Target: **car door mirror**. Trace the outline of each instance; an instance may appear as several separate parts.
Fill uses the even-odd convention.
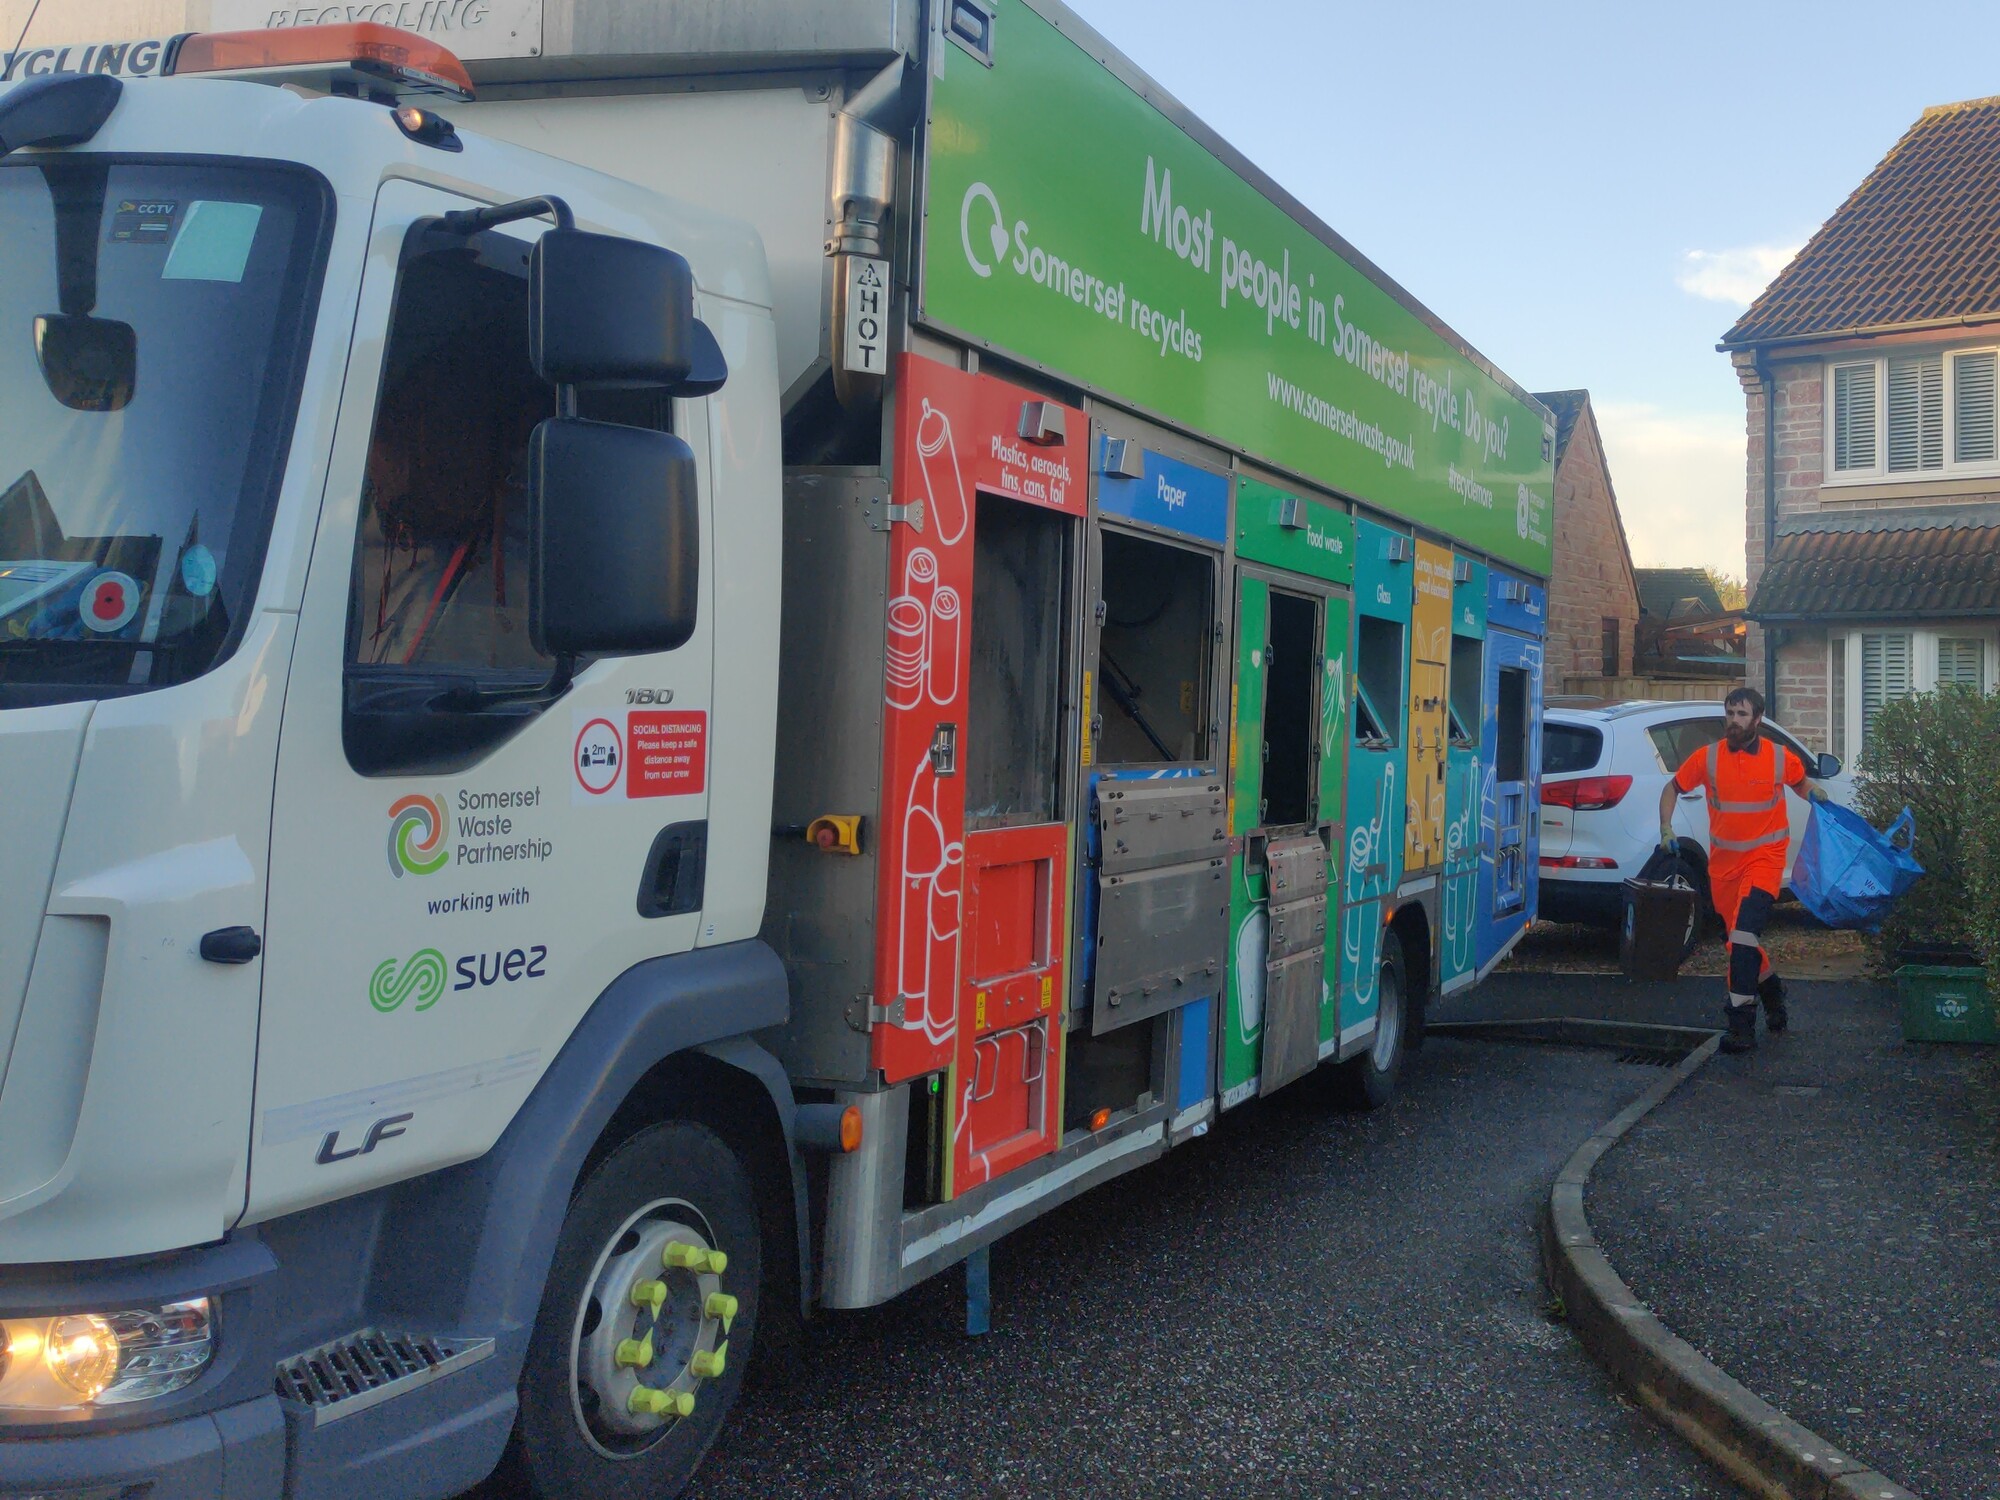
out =
[[[529,471],[532,538],[529,630],[535,649],[559,658],[582,654],[630,654],[678,649],[695,630],[699,571],[697,478],[694,455],[686,441],[670,433],[569,418],[554,418],[538,424],[532,436]]]
[[[1828,780],[1838,777],[1842,772],[1842,763],[1838,757],[1829,753],[1821,753],[1816,758],[1813,779]]]

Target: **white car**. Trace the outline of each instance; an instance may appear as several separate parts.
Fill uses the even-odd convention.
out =
[[[1661,788],[1688,755],[1723,737],[1724,709],[1720,702],[1633,701],[1596,707],[1547,707],[1543,723],[1538,914],[1549,921],[1616,924],[1622,915],[1622,881],[1639,873],[1659,841],[1658,803]],[[1690,879],[1705,895],[1696,912],[1705,910],[1709,830],[1706,797],[1700,790],[1680,794],[1673,816]],[[1766,718],[1761,731],[1794,752],[1835,802],[1851,803],[1852,781],[1834,756],[1810,754],[1789,732]],[[1804,800],[1787,795],[1793,840],[1788,848],[1786,878],[1808,815]]]

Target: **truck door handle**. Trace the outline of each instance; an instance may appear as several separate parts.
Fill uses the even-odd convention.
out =
[[[242,965],[254,960],[261,954],[261,937],[252,927],[239,925],[212,930],[200,937],[198,950],[201,958],[210,962],[227,965]]]

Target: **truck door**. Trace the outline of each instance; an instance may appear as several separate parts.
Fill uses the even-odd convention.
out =
[[[1214,1042],[1228,943],[1227,825],[1216,667],[1220,629],[1218,598],[1229,505],[1229,476],[1145,447],[1137,437],[1113,437],[1100,427],[1092,439],[1097,503],[1084,616],[1083,865],[1079,877],[1078,1007],[1066,1087],[1066,1128],[1081,1129],[1125,1115],[1148,1095],[1172,1097],[1174,1130],[1190,1130],[1214,1112]]]
[[[1404,867],[1406,877],[1437,867],[1443,861],[1448,739],[1446,694],[1451,626],[1452,558],[1447,548],[1420,540],[1415,543],[1414,586],[1410,647],[1411,657],[1408,709],[1409,735],[1407,781],[1409,805]]]
[[[583,1013],[616,976],[642,958],[692,949],[702,929],[712,650],[711,477],[705,405],[646,392],[580,397],[583,416],[675,429],[695,452],[701,496],[699,625],[675,651],[589,663],[554,702],[534,696],[552,668],[528,638],[530,531],[524,476],[530,430],[557,407],[529,364],[527,260],[540,220],[469,237],[441,232],[438,215],[475,205],[431,187],[391,180],[377,198],[350,359],[302,609],[278,757],[251,1211],[259,1217],[479,1154],[492,1143]]]
[[[1326,741],[1325,695],[1330,685],[1327,634],[1330,621],[1344,633],[1345,613],[1322,582],[1238,564],[1235,671],[1232,712],[1231,971],[1223,1054],[1223,1106],[1273,1091],[1316,1067],[1320,1053],[1325,991],[1330,845],[1336,833],[1323,792],[1339,785],[1340,752]],[[1336,638],[1335,657],[1344,655],[1344,638]]]
[[[922,1121],[946,1178],[929,1186],[949,1198],[1053,1150],[1059,1133],[1071,859],[1068,795],[1076,721],[1074,613],[1085,486],[1083,416],[1009,384],[906,355],[897,366],[885,700],[876,994],[889,997],[886,1022],[871,1029],[876,1064],[891,1083],[946,1069],[943,1115]]]
[[[1366,1042],[1375,1033],[1378,980],[1387,903],[1401,878],[1406,842],[1404,824],[1410,800],[1405,793],[1409,651],[1407,640],[1414,594],[1412,538],[1359,518],[1355,522],[1354,598],[1356,612],[1349,729],[1346,842],[1341,878],[1341,990],[1339,1045],[1343,1056]]]
[[[1480,808],[1483,765],[1479,753],[1483,718],[1486,567],[1469,559],[1455,558],[1448,697],[1449,704],[1444,883],[1441,914],[1440,993],[1448,993],[1472,980],[1475,970],[1475,938],[1480,860]]]
[[[1477,955],[1481,974],[1510,948],[1533,915],[1537,885],[1540,730],[1542,692],[1544,596],[1539,586],[1495,572],[1489,577],[1486,704],[1481,743],[1487,790],[1482,799],[1482,848]]]

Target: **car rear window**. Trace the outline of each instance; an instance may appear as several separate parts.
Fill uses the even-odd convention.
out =
[[[1652,726],[1648,732],[1666,770],[1671,773],[1678,770],[1688,757],[1723,737],[1724,721],[1721,716],[1705,716],[1697,718],[1677,720]]]
[[[1545,723],[1543,733],[1542,771],[1545,776],[1576,773],[1590,770],[1597,764],[1603,744],[1603,732],[1594,728],[1571,724]]]

